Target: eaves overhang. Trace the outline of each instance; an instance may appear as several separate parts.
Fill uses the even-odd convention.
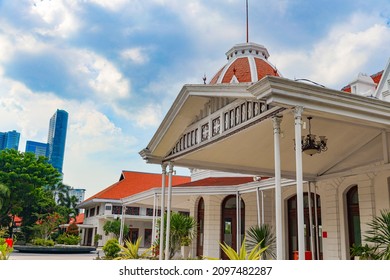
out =
[[[373,98],[348,93],[316,85],[299,82],[284,78],[279,77],[267,76],[257,83],[249,87],[248,91],[259,99],[271,105],[290,109],[301,105],[307,112],[314,111],[319,115],[327,114],[328,119],[331,115],[338,116],[354,119],[358,119],[362,122],[370,123],[370,127],[375,123],[377,127],[386,128],[390,125],[390,103]]]
[[[103,199],[96,198],[88,200],[82,202],[77,205],[76,204],[76,208],[81,209],[83,209],[87,207],[93,206],[97,204],[104,203],[121,203],[121,200],[119,199]]]
[[[246,90],[252,83],[243,83],[239,84],[219,84],[211,85],[207,84],[203,85],[184,85],[171,107],[165,116],[162,122],[146,148],[145,148],[139,152],[140,156],[149,163],[161,163],[163,158],[166,154],[167,147],[171,148],[175,144],[174,142],[188,125],[190,125],[194,120],[199,112],[211,98],[227,98],[234,99],[239,98],[254,99],[256,98]]]

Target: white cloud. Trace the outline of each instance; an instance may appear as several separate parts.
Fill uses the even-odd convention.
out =
[[[68,60],[68,68],[72,73],[75,79],[77,79],[78,83],[86,85],[95,92],[96,96],[105,102],[112,102],[122,98],[126,98],[130,96],[130,82],[115,66],[115,65],[105,58],[98,55],[93,52],[86,50],[79,50],[75,49],[73,50],[69,50],[67,54]]]
[[[148,62],[149,60],[149,58],[146,53],[146,50],[147,49],[138,47],[139,48],[131,48],[123,50],[120,54],[123,59],[125,60],[129,60],[135,63],[140,64],[144,64]]]
[[[75,15],[74,10],[76,10],[79,4],[77,0],[57,1],[40,1],[36,1],[31,7],[30,13],[35,17],[41,21],[36,24],[32,29],[39,34],[46,36],[50,36],[61,37],[65,38],[69,36],[76,31],[77,31],[80,25],[79,21]]]
[[[333,27],[326,37],[306,50],[291,50],[274,54],[272,58],[274,63],[286,78],[307,78],[326,86],[340,88],[351,80],[360,72],[364,71],[364,67],[373,59],[379,56],[384,62],[390,54],[387,47],[390,43],[390,27],[379,23],[374,23],[374,19],[371,19],[369,15],[358,14],[351,17],[347,21]],[[360,18],[366,18],[365,24],[360,20],[356,20]]]
[[[155,103],[154,104],[150,104],[146,105],[143,107],[138,109],[137,111],[132,117],[135,121],[137,126],[144,128],[146,127],[153,126],[158,126],[161,121],[162,115],[161,107],[159,104]]]

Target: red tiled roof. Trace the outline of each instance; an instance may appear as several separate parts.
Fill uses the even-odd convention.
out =
[[[181,184],[179,185],[174,186],[177,187],[189,187],[194,186],[192,187],[203,186],[233,186],[251,182],[253,182],[253,176],[251,177],[211,177],[191,182]]]
[[[375,74],[371,75],[371,77],[376,84],[378,84],[380,81],[382,77],[384,70],[381,71]]]
[[[123,198],[157,187],[161,187],[162,178],[161,174],[148,173],[129,171],[123,171],[120,180],[107,188],[96,194],[84,201],[88,201],[96,198],[101,199],[119,199]],[[182,184],[190,181],[190,176],[178,176],[174,175],[172,178],[172,185]]]
[[[381,71],[375,74],[371,75],[372,80],[373,78],[374,83],[376,83],[378,85],[382,77],[384,70]],[[340,90],[346,92],[351,93],[351,85],[346,85],[348,86],[345,86]]]
[[[18,216],[14,216],[13,219],[15,226],[21,226],[22,222],[22,218]]]
[[[83,224],[84,220],[84,213],[80,213],[80,214],[76,216],[76,224]],[[69,224],[71,224],[75,222],[75,219],[72,217],[70,220]]]
[[[224,74],[221,80],[221,83],[230,83],[234,74],[239,82],[252,82],[251,69],[248,59],[248,57],[242,57],[236,59],[229,67]],[[262,59],[256,57],[254,59],[256,67],[257,75],[257,79],[260,80],[266,76],[279,76],[277,70],[273,68],[270,64]],[[213,78],[209,84],[216,84],[226,66],[226,64]]]

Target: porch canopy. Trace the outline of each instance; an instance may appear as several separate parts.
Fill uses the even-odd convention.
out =
[[[148,163],[159,164],[171,164],[184,167],[216,170],[246,174],[275,177],[277,189],[281,178],[297,180],[298,209],[303,205],[298,198],[303,200],[302,181],[317,181],[337,177],[344,177],[366,172],[389,169],[390,104],[377,99],[356,95],[311,84],[279,77],[267,76],[255,83],[224,84],[212,85],[185,85],[182,89],[147,147],[139,153]],[[311,117],[311,134],[326,136],[328,150],[312,156],[301,153],[301,141],[294,141],[309,134],[307,117]],[[300,215],[298,212],[298,224],[302,229],[298,229],[298,239],[303,240],[303,222],[299,223]],[[282,213],[276,209],[276,219],[280,221]],[[304,255],[303,246],[299,245],[300,258]]]

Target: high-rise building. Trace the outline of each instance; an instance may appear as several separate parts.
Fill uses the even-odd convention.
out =
[[[62,174],[63,163],[64,159],[65,145],[66,139],[68,118],[68,114],[66,111],[57,109],[56,113],[52,117],[50,120],[48,138],[48,151],[47,155],[50,163]]]
[[[13,131],[5,132],[0,132],[0,150],[7,149],[13,149],[18,150],[20,137],[20,133],[14,130]]]
[[[84,202],[84,200],[86,189],[76,189],[70,188],[69,191],[69,196],[72,197],[70,196],[75,196],[77,199],[77,204],[81,203],[83,200]]]
[[[26,147],[25,152],[31,152],[35,154],[36,156],[37,157],[42,156],[47,157],[48,155],[48,145],[49,144],[40,142],[32,141],[28,140],[27,142],[26,140]]]

